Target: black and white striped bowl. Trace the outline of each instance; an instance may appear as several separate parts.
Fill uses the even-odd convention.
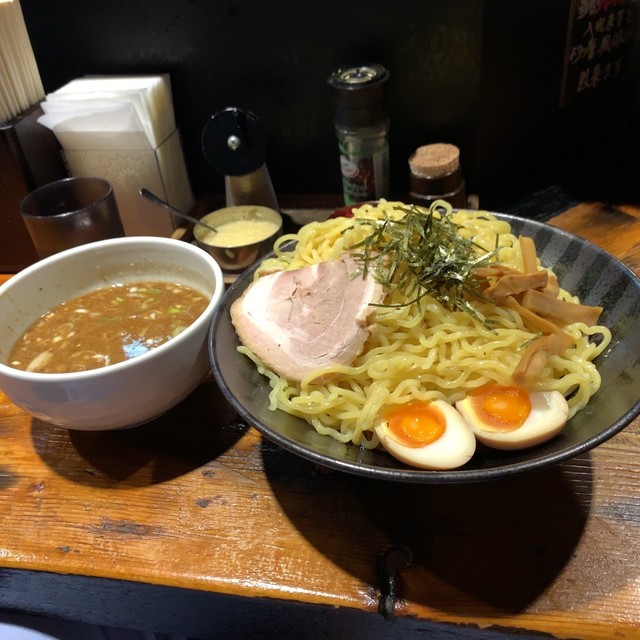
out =
[[[502,214],[494,214],[510,223],[515,233],[533,237],[543,265],[553,268],[563,288],[579,296],[583,303],[604,308],[600,322],[612,329],[613,339],[607,350],[598,357],[597,365],[602,377],[602,386],[586,407],[568,422],[562,433],[549,442],[521,452],[479,451],[464,468],[448,471],[429,471],[410,468],[382,452],[339,443],[329,437],[319,435],[303,421],[280,411],[273,412],[268,409],[269,386],[249,360],[237,352],[238,340],[229,318],[229,308],[250,283],[257,264],[245,271],[227,292],[213,319],[209,339],[209,351],[214,375],[226,398],[244,420],[282,448],[326,467],[373,478],[419,483],[459,483],[483,481],[548,467],[587,452],[614,436],[640,414],[640,279],[615,257],[593,244],[572,234],[540,222]]]

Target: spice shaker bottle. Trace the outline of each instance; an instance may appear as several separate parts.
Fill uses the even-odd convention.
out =
[[[228,107],[211,116],[203,129],[201,143],[204,156],[212,167],[225,176],[225,194],[227,206],[248,205],[261,205],[279,211],[277,199],[266,163],[266,132],[256,115],[251,112],[235,107]]]
[[[460,152],[457,146],[444,143],[436,143],[419,147],[409,158],[410,176],[410,185],[409,202],[416,204],[428,206],[436,199],[448,201],[453,207],[462,208],[467,206],[465,190],[465,182],[462,175],[460,164]]]
[[[389,193],[389,121],[385,112],[383,88],[390,74],[381,64],[370,64],[360,66],[338,69],[329,76],[328,83],[333,88],[335,109],[334,122],[339,148],[343,190],[345,204],[350,205],[366,201],[387,197]]]

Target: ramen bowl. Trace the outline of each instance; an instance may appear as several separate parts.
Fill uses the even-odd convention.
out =
[[[38,419],[72,430],[107,430],[127,428],[148,422],[178,404],[198,386],[210,369],[207,348],[207,333],[213,314],[224,293],[224,282],[221,268],[209,254],[193,245],[173,239],[154,237],[128,237],[100,241],[67,250],[40,261],[18,273],[0,287],[0,389],[14,404]],[[170,282],[193,288],[209,300],[205,310],[185,329],[163,344],[122,362],[84,371],[64,373],[46,373],[22,370],[9,366],[8,361],[12,347],[29,326],[43,314],[57,305],[88,292],[112,284],[142,281]]]
[[[222,208],[202,216],[201,221],[218,231],[214,232],[201,225],[195,225],[193,231],[195,243],[215,258],[226,273],[239,273],[272,250],[274,242],[282,233],[283,219],[278,212],[265,206],[249,205],[238,205]]]
[[[545,468],[586,453],[616,435],[640,415],[640,279],[626,266],[601,248],[577,236],[537,221],[496,213],[497,218],[510,223],[513,233],[533,238],[542,264],[553,269],[561,285],[579,297],[584,304],[604,307],[600,322],[610,329],[613,337],[609,346],[595,361],[602,379],[601,387],[584,408],[571,418],[561,433],[544,443],[523,450],[507,451],[479,447],[470,461],[460,468],[449,470],[429,470],[409,467],[380,449],[367,449],[322,435],[301,418],[272,407],[269,382],[250,359],[237,350],[240,343],[230,317],[230,308],[252,283],[258,265],[247,269],[229,288],[214,315],[209,344],[213,374],[227,400],[243,420],[279,446],[316,464],[336,470],[381,480],[431,484],[459,484],[493,480]]]

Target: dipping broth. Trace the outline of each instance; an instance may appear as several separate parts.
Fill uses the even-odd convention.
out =
[[[219,247],[234,247],[251,244],[262,241],[276,233],[280,226],[271,220],[261,219],[255,219],[253,220],[236,220],[222,223],[216,227],[217,233],[206,229],[198,233],[198,239],[203,243]]]
[[[58,305],[44,314],[30,326],[13,347],[7,365],[21,370],[44,373],[62,373],[82,371],[99,368],[127,360],[147,352],[176,336],[190,325],[203,313],[209,302],[208,298],[190,287],[173,283],[153,281],[116,284],[94,290]]]

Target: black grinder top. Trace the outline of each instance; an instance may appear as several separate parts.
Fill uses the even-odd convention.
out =
[[[368,64],[354,67],[339,68],[328,77],[328,84],[333,88],[335,112],[334,121],[336,126],[351,127],[355,128],[373,126],[386,119],[383,88],[390,75],[389,71],[379,64]]]
[[[240,176],[254,172],[265,162],[266,154],[266,131],[254,114],[236,107],[229,107],[211,116],[204,128],[202,133],[201,144],[204,156],[213,169],[226,176]]]

